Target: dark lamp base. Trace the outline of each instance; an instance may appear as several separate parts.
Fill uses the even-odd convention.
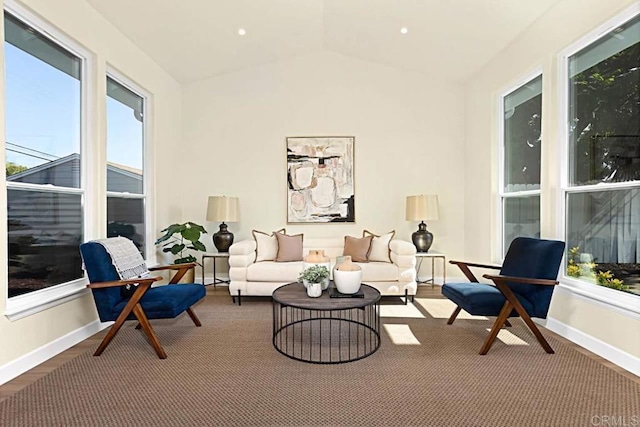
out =
[[[224,253],[228,252],[230,247],[233,243],[234,239],[233,233],[229,232],[227,226],[224,222],[220,224],[219,231],[213,234],[213,242],[218,251]]]
[[[412,233],[412,240],[414,245],[419,253],[423,253],[428,252],[433,242],[433,234],[426,229],[426,225],[423,221],[419,224],[419,228],[416,232]]]

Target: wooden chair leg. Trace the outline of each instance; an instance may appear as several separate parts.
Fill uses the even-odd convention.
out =
[[[503,306],[500,312],[498,317],[494,323],[492,328],[481,349],[479,355],[486,355],[495,340],[495,339],[505,323],[513,308],[509,300],[507,300]]]
[[[549,354],[554,354],[554,351],[535,324],[532,320],[530,316],[524,308],[511,289],[507,286],[497,282],[496,284],[500,290],[507,299],[511,303],[522,319],[532,332],[545,351]]]
[[[199,319],[195,313],[191,308],[188,308],[186,311],[196,326],[199,327],[201,326],[201,323]]]
[[[461,311],[461,307],[459,306],[458,305],[448,320],[447,323],[449,325],[453,324],[454,321],[460,312]]]
[[[129,316],[144,294],[150,286],[150,282],[148,285],[139,285],[130,299],[116,319],[114,323],[98,347],[93,356],[100,356],[113,339]]]
[[[530,317],[526,312],[524,316],[521,315],[522,319],[533,333],[544,350],[549,354],[554,354],[554,351]]]
[[[126,319],[127,316],[124,316],[124,318],[120,319],[120,316],[111,327],[96,350],[93,355],[96,356],[100,356],[118,332]]]
[[[520,315],[522,319],[529,328],[545,351],[546,353],[550,354],[554,354],[554,351],[550,345],[546,340],[538,328],[524,308],[520,304],[520,311],[516,306],[516,310]]]
[[[140,304],[136,304],[136,305],[133,309],[134,314],[140,323],[143,330],[147,336],[152,346],[160,359],[166,359],[167,356],[163,348],[160,343],[158,338],[150,324]]]

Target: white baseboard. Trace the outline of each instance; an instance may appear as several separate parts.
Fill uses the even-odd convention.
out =
[[[11,380],[75,345],[91,336],[112,324],[112,322],[102,323],[98,319],[63,336],[12,361],[0,366],[0,385],[1,385]]]
[[[546,323],[546,328],[577,344],[586,349],[604,358],[630,372],[640,377],[640,358],[636,357],[600,340],[564,323],[552,318],[547,318]]]

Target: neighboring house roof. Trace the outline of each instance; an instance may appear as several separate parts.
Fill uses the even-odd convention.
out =
[[[58,166],[71,161],[78,160],[80,158],[78,153],[73,153],[73,154],[33,167],[21,172],[7,177],[7,181],[20,181],[21,179],[33,174],[49,169],[53,167]]]
[[[107,162],[107,166],[108,170],[111,170],[115,172],[124,173],[133,177],[141,178],[142,174],[142,170],[125,165],[120,164],[113,162]]]
[[[69,155],[28,169],[19,173],[6,177],[7,181],[20,181],[29,176],[64,164],[70,162],[80,160],[80,156],[77,152]],[[142,170],[128,166],[112,162],[107,162],[107,170],[124,175],[137,180],[142,180]]]

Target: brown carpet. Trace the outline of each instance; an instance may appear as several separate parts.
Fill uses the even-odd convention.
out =
[[[122,426],[343,425],[366,426],[580,426],[601,425],[603,415],[629,422],[640,419],[640,385],[554,339],[548,340],[557,352],[547,356],[517,319],[510,331],[530,345],[508,345],[498,341],[486,357],[476,354],[491,323],[482,320],[460,319],[448,327],[444,319],[431,317],[419,303],[406,317],[384,317],[383,324],[408,325],[420,345],[396,345],[383,327],[380,351],[365,359],[343,365],[315,365],[294,361],[276,352],[271,343],[271,303],[265,300],[248,300],[240,307],[232,305],[228,297],[209,296],[195,307],[204,327],[196,328],[185,314],[176,320],[152,322],[169,357],[160,361],[131,321],[119,334],[101,357],[92,357],[92,350],[82,354],[11,397],[0,402],[0,426]],[[389,307],[395,316],[402,316],[405,308]],[[393,299],[382,304],[395,304]]]

